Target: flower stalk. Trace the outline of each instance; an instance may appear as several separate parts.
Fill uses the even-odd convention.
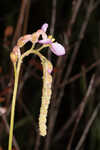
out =
[[[9,139],[9,145],[8,150],[12,150],[12,145],[13,133],[14,123],[15,109],[16,99],[18,84],[19,77],[21,62],[21,60],[19,60],[17,70],[13,72],[15,72],[15,77],[14,88],[12,102],[11,114],[10,125]],[[14,70],[16,69],[14,65],[14,69],[15,68]]]

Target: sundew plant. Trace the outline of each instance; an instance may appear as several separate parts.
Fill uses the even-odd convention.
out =
[[[10,125],[9,142],[8,146],[8,150],[12,150],[12,142],[13,136],[14,120],[15,108],[17,91],[18,87],[19,76],[21,68],[21,64],[23,63],[23,59],[27,56],[31,54],[35,54],[36,55],[40,58],[43,69],[43,79],[42,98],[40,99],[42,99],[40,111],[39,120],[39,127],[40,135],[42,136],[46,136],[47,132],[47,125],[46,127],[48,109],[52,92],[51,88],[52,84],[52,77],[51,72],[52,74],[53,67],[52,63],[44,56],[39,52],[46,47],[49,47],[52,52],[56,55],[58,56],[63,55],[65,54],[65,50],[63,46],[57,42],[55,42],[55,39],[50,34],[49,37],[46,33],[48,26],[48,25],[46,22],[41,28],[34,33],[25,35],[19,38],[16,45],[13,49],[10,55],[11,60],[13,64],[14,70],[15,79],[14,86],[12,101],[11,116]],[[20,50],[29,40],[32,44],[32,47],[28,50],[23,53],[22,54]],[[41,46],[37,49],[36,50],[35,46],[38,42]],[[41,35],[42,39],[40,41],[40,37]]]

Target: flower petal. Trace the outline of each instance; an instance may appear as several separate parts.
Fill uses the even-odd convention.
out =
[[[52,43],[51,39],[45,39],[43,40],[42,40],[37,41],[41,44],[52,44]]]
[[[38,29],[40,30],[36,30],[38,31],[36,32],[39,39],[40,35],[41,35],[43,40],[46,40],[47,39],[47,35],[42,29]]]
[[[45,33],[47,31],[48,25],[47,23],[44,23],[41,28],[41,31],[42,29]]]
[[[58,56],[66,54],[65,53],[65,49],[62,45],[57,42],[55,42],[51,44],[50,48],[52,52]]]

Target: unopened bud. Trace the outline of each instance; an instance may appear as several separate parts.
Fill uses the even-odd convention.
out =
[[[18,62],[17,61],[20,57],[21,56],[20,49],[18,46],[15,46],[12,51],[10,55],[11,61],[14,63]]]
[[[32,36],[32,43],[34,44],[38,42],[38,34],[37,33],[33,33]]]
[[[19,38],[18,43],[17,41],[17,46],[21,47],[20,48],[24,46],[28,41],[32,41],[32,35],[30,34],[26,34],[28,35],[25,35]]]
[[[17,61],[17,57],[18,59],[17,54],[16,56],[14,52],[11,52],[10,54],[10,58],[12,62],[12,63],[16,63]]]

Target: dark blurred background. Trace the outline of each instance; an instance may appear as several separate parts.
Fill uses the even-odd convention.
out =
[[[53,78],[52,91],[51,103],[49,108],[47,125],[48,127],[48,132],[46,137],[41,137],[39,134],[38,119],[40,110],[42,91],[42,67],[39,59],[35,56],[29,56],[24,60],[21,68],[19,86],[17,96],[14,131],[14,137],[13,150],[100,150],[100,86],[100,16],[100,0],[29,0],[1,0],[0,3],[0,112],[0,150],[7,150],[10,114],[12,97],[14,82],[14,77],[13,66],[10,60],[10,53],[16,44],[19,37],[25,34],[30,34],[41,28],[44,23],[48,23],[49,27],[47,31],[48,35],[53,35],[57,41],[63,45],[66,50],[66,55],[58,57],[51,53],[49,49],[45,49],[42,53],[53,63],[54,69],[52,74]],[[31,47],[31,43],[27,43],[22,49],[22,53]],[[7,111],[3,115],[1,109],[1,108]]]

